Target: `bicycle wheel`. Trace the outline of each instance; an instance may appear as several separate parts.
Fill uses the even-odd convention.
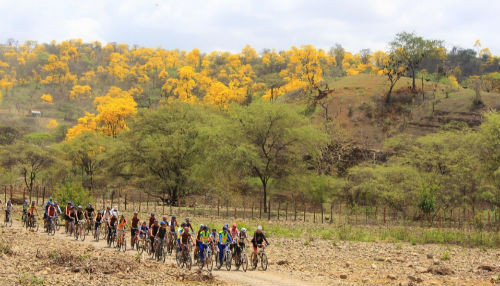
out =
[[[176,261],[179,268],[182,268],[182,253],[183,252],[179,251],[177,252],[176,253]]]
[[[267,255],[265,253],[261,253],[261,268],[264,272],[265,271],[267,270],[268,262]]]
[[[94,239],[98,242],[100,238],[100,227],[99,227],[95,229],[94,235]]]
[[[255,270],[257,268],[258,262],[257,257],[255,253],[256,252],[252,252],[251,258],[251,262],[252,270]]]
[[[186,262],[186,267],[189,271],[191,269],[192,265],[192,260],[191,255],[188,254]]]
[[[242,259],[241,262],[242,268],[244,272],[246,272],[248,268],[248,261],[246,253],[243,253],[241,259]]]
[[[167,253],[164,246],[163,247],[163,243],[161,249],[162,255],[162,259],[161,259],[164,264],[166,260]]]
[[[207,269],[210,273],[213,269],[213,261],[211,251],[207,251],[206,254],[206,258],[205,258],[207,266]]]
[[[121,244],[122,250],[124,252],[126,252],[127,245],[126,238],[127,237],[123,237],[122,244],[121,242],[122,246]]]
[[[85,235],[88,235],[89,234],[89,230],[90,228],[88,224],[88,222],[84,227],[84,231]]]
[[[12,227],[13,221],[12,216],[9,216],[9,227]]]
[[[235,266],[235,270],[238,271],[240,267],[241,263],[241,259],[240,255],[236,255],[235,253],[234,262]]]
[[[34,227],[33,228],[35,232],[38,232],[39,228],[39,226],[37,222],[38,221],[34,221]]]
[[[224,257],[225,255],[224,260],[227,271],[230,271],[231,270],[231,266],[232,258],[231,253],[230,251],[226,251]]]
[[[59,219],[57,218],[55,221],[55,230],[58,231],[59,231],[60,227],[59,223]]]
[[[85,240],[87,233],[86,235],[86,231],[82,230],[80,234],[80,240],[83,241]]]

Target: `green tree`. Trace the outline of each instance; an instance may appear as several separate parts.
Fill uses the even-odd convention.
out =
[[[390,44],[390,48],[391,52],[401,51],[402,59],[406,67],[412,78],[412,90],[415,91],[416,89],[415,79],[416,73],[420,64],[424,58],[432,51],[438,47],[442,46],[442,41],[434,40],[427,40],[417,35],[414,33],[402,32],[397,34],[394,40]]]

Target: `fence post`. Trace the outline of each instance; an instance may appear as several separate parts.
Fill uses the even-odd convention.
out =
[[[386,224],[386,207],[384,207],[384,224]]]
[[[252,201],[252,205],[251,218],[252,220],[254,217],[254,201]]]
[[[262,201],[259,201],[259,219],[263,218],[262,217]]]
[[[279,222],[280,218],[280,206],[281,200],[279,200],[278,203],[278,214],[277,219]]]
[[[287,201],[285,208],[285,221],[287,221],[288,215],[288,203]]]
[[[316,219],[316,208],[313,203],[313,223],[315,223]]]
[[[13,187],[14,186],[10,185],[10,199],[12,203],[13,195]]]
[[[442,210],[441,208],[438,216],[439,222],[439,228],[443,227],[442,226]]]
[[[330,203],[330,223],[333,223],[333,203]]]
[[[245,220],[245,217],[246,213],[245,215],[246,209],[245,208],[245,204],[243,201],[243,220]]]
[[[141,212],[142,197],[142,193],[143,192],[139,193],[139,212]]]
[[[35,187],[36,191],[35,196],[36,194],[36,205],[38,205],[39,201],[39,197],[38,199],[39,195],[39,189],[38,185],[36,186]]]
[[[487,222],[488,226],[488,232],[492,231],[491,230],[490,219],[490,212],[488,209],[488,224]]]
[[[269,199],[268,204],[268,209],[267,207],[268,213],[268,220],[271,220],[271,199]]]
[[[126,211],[127,209],[127,194],[125,194],[124,199],[124,205]]]
[[[43,205],[45,201],[45,197],[46,187],[44,186],[42,190],[42,205]]]
[[[220,217],[220,199],[218,199],[217,202],[217,217]]]
[[[296,209],[297,205],[296,207],[296,202],[294,199],[294,221],[298,220],[297,219],[297,207]]]
[[[306,203],[304,203],[304,207],[303,220],[305,223],[306,219]]]

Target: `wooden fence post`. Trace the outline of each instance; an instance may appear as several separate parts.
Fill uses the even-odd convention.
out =
[[[220,215],[220,199],[218,199],[217,202],[217,216],[219,219]]]
[[[333,223],[333,203],[330,203],[330,223]]]
[[[255,218],[254,217],[254,201],[252,201],[252,206],[251,215],[251,219]]]
[[[281,200],[279,200],[278,203],[278,212],[277,219],[279,222],[280,218],[280,206]]]
[[[303,220],[305,223],[306,219],[306,203],[304,203],[304,207]]]
[[[386,207],[384,207],[384,224],[386,224]]]
[[[39,189],[38,184],[36,187],[35,185],[36,195],[36,205],[40,204],[39,203],[39,197],[38,199],[39,195]]]
[[[12,203],[13,195],[13,187],[14,186],[10,185],[10,199]],[[24,201],[24,198],[23,199]]]
[[[263,218],[262,217],[262,201],[259,201],[259,219]]]
[[[287,201],[285,208],[285,221],[287,221],[288,215],[288,203]]]
[[[268,209],[267,207],[268,213],[268,220],[271,220],[271,199],[269,199],[268,204]]]
[[[125,193],[124,199],[124,203],[125,211],[127,210],[127,194]]]
[[[297,219],[297,209],[296,202],[294,199],[294,221],[298,220]]]
[[[42,206],[44,204],[45,200],[46,191],[46,187],[44,186],[42,190]]]
[[[313,203],[313,223],[317,222],[316,221],[316,208]]]
[[[439,228],[443,227],[442,226],[442,209],[440,209],[440,211],[438,215],[439,224]]]
[[[323,205],[321,202],[320,206],[321,214],[321,222],[324,223],[324,216]]]
[[[143,192],[139,193],[139,212],[141,212],[142,198],[142,193]]]
[[[490,219],[490,212],[488,209],[488,223],[487,221],[488,228],[488,232],[492,231],[491,230]]]

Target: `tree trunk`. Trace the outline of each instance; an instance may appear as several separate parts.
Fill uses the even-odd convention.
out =
[[[267,213],[267,184],[266,182],[263,182],[263,205],[264,213]]]
[[[413,68],[411,68],[412,74],[412,91],[415,92],[416,90],[415,75],[415,69]]]
[[[386,97],[385,102],[387,105],[390,101],[390,99],[394,85],[394,84],[391,83],[391,85],[388,92],[387,93]]]

